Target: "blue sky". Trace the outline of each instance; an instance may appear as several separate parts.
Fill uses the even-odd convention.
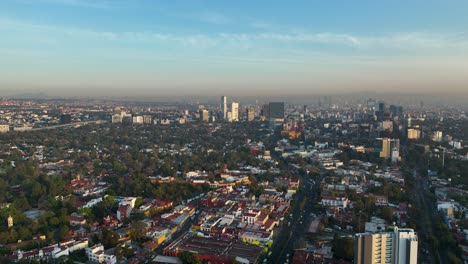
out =
[[[443,91],[464,92],[468,86],[468,1],[235,1],[217,1],[91,0],[1,0],[0,6],[0,92],[48,92],[62,95],[105,94],[125,95],[184,94],[188,95],[208,93],[254,95],[268,93],[278,95],[352,91],[412,92]]]

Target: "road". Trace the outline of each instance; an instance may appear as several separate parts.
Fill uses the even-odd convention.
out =
[[[298,247],[300,242],[303,240],[313,219],[309,216],[314,210],[315,199],[318,198],[319,192],[319,186],[316,184],[312,184],[311,180],[306,176],[302,176],[299,191],[298,191],[294,200],[292,208],[290,208],[290,217],[288,216],[284,221],[283,226],[276,238],[271,250],[271,254],[267,259],[267,263],[287,263],[291,261],[294,249]],[[303,209],[299,208],[304,199],[307,199]]]
[[[90,121],[78,122],[67,124],[52,126],[47,127],[33,128],[30,130],[25,130],[25,132],[30,131],[34,131],[47,130],[61,128],[69,127],[82,126],[91,124],[95,124],[97,125],[107,123],[107,121],[103,120],[98,120],[94,121]]]
[[[435,208],[434,200],[433,202],[430,198],[432,194],[430,193],[428,180],[417,173],[416,169],[414,168],[413,175],[416,179],[417,184],[414,185],[415,203],[420,210],[419,229],[420,242],[419,249],[419,257],[421,262],[426,263],[440,263],[444,264],[447,263],[448,255],[447,250],[440,249],[434,250],[430,250],[431,246],[429,243],[429,237],[435,237],[434,225],[440,218]],[[431,256],[424,253],[426,250],[431,252]]]

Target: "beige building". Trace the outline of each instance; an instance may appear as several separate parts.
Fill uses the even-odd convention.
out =
[[[239,121],[239,103],[235,102],[232,102],[231,109],[232,117],[232,121],[235,122]]]
[[[400,143],[399,139],[382,138],[382,150],[380,153],[380,157],[383,158],[391,158],[392,156],[392,152],[396,149],[398,152],[400,148]]]
[[[200,120],[204,122],[208,122],[209,120],[209,113],[208,111],[203,109],[204,110],[200,110]]]
[[[0,125],[0,133],[5,133],[10,131],[10,126],[8,125]]]
[[[416,234],[413,229],[401,229],[396,226],[393,232],[371,233],[361,233],[355,235],[355,248],[354,257],[355,255],[354,263],[373,263],[378,264],[382,263],[389,264],[417,264],[418,244],[418,239]]]
[[[415,129],[412,128],[407,130],[407,138],[410,139],[415,140],[420,139],[420,131],[416,129]]]
[[[254,108],[249,107],[248,109],[247,107],[247,121],[249,121],[249,122],[254,120],[255,116],[255,112]]]

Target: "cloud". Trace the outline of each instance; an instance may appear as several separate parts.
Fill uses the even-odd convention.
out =
[[[454,54],[468,50],[468,36],[462,33],[402,32],[380,35],[355,35],[346,33],[324,32],[304,32],[300,33],[270,32],[228,33],[178,34],[162,32],[144,31],[108,31],[50,25],[35,24],[30,22],[0,18],[0,31],[13,32],[17,35],[26,36],[30,35],[33,37],[39,35],[43,38],[47,37],[51,43],[70,41],[70,38],[78,38],[90,43],[106,41],[117,44],[126,42],[131,43],[167,44],[174,47],[191,47],[197,49],[211,49],[216,48],[220,50],[228,49],[234,52],[238,50],[249,50],[254,49],[258,50],[275,49],[279,51],[288,49],[292,50],[316,52],[328,47],[332,47],[329,51],[338,49],[342,52],[381,53],[391,53],[408,52],[432,54]],[[79,2],[83,0],[45,0],[49,1],[75,1]],[[10,33],[11,38],[15,36]]]
[[[210,11],[212,12],[205,12],[198,14],[190,15],[188,16],[199,20],[203,22],[211,23],[212,24],[223,25],[231,23],[231,18],[223,14]]]

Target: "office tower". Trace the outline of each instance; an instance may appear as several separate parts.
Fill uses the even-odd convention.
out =
[[[354,256],[354,263],[374,263],[378,264],[382,263],[389,264],[417,264],[418,239],[416,234],[413,229],[400,229],[396,226],[392,232],[372,233],[360,233],[355,235]]]
[[[261,115],[266,119],[270,118],[269,117],[269,112],[270,112],[269,108],[269,104],[265,104],[265,106],[264,104],[262,108]]]
[[[233,122],[232,113],[233,112],[229,111],[226,113],[227,119],[228,122]]]
[[[133,119],[133,124],[143,124],[144,121],[143,116],[134,116]]]
[[[433,135],[432,137],[433,141],[441,142],[443,138],[443,132],[441,131],[435,131],[434,133],[433,131]]]
[[[249,122],[254,120],[255,116],[255,112],[254,108],[250,107],[248,108],[247,109],[247,121],[249,121]]]
[[[227,111],[228,113],[227,104],[227,98],[226,96],[222,96],[221,99],[221,107],[223,115],[223,119],[226,120],[227,118]]]
[[[283,119],[283,121],[285,117],[284,102],[270,102],[269,105],[269,118],[270,120]]]
[[[383,113],[383,111],[384,113],[386,109],[385,108],[385,102],[380,102],[378,103],[378,107],[377,111],[379,111]]]
[[[8,228],[12,228],[13,226],[13,219],[11,215],[9,215],[7,219],[7,224]]]
[[[380,157],[383,158],[391,158],[392,152],[396,147],[397,152],[398,151],[400,150],[400,144],[399,139],[382,138],[382,150],[380,153]]]
[[[232,102],[231,110],[232,116],[232,121],[235,122],[239,121],[239,104],[236,102]]]
[[[112,115],[112,123],[122,123],[122,116],[119,114],[116,114]]]
[[[201,109],[200,112],[200,120],[204,122],[208,122],[209,120],[209,112],[207,110]]]
[[[153,123],[152,116],[148,115],[144,115],[143,118],[143,123],[146,124],[151,124]]]
[[[420,138],[420,131],[416,129],[408,129],[407,132],[407,138],[410,139],[416,140]]]
[[[386,158],[390,157],[390,139],[386,138],[382,139],[382,149],[380,153],[380,157],[382,158]]]
[[[399,159],[399,151],[395,146],[392,150],[391,157],[391,161],[392,163],[396,163]]]
[[[393,131],[393,122],[389,120],[385,120],[387,121],[383,121],[382,124],[382,129],[384,130]]]

